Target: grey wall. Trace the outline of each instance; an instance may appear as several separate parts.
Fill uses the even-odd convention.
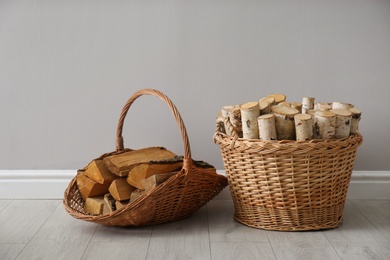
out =
[[[114,150],[116,125],[122,106],[130,95],[140,88],[156,88],[166,93],[178,107],[186,124],[192,147],[193,158],[206,161],[223,170],[218,146],[213,143],[214,119],[221,106],[257,100],[270,93],[285,93],[290,101],[300,101],[303,96],[316,96],[318,101],[344,101],[354,104],[364,112],[360,127],[365,142],[358,150],[355,170],[390,170],[388,103],[390,92],[390,1],[355,0],[341,1],[161,1],[61,1],[45,0],[41,1],[0,1],[0,169],[74,169],[83,167],[92,159],[105,152]],[[124,130],[125,146],[132,148],[161,145],[181,155],[182,144],[175,122],[166,106],[156,98],[148,96],[137,100],[128,115]]]

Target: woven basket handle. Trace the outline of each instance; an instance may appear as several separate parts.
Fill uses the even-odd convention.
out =
[[[151,89],[143,89],[134,93],[127,101],[122,110],[118,123],[116,137],[116,150],[120,151],[124,150],[124,142],[122,134],[123,126],[125,118],[130,107],[137,98],[143,95],[150,95],[155,96],[159,98],[165,102],[168,106],[173,114],[179,127],[181,133],[182,139],[184,146],[184,155],[183,168],[187,168],[192,161],[191,156],[190,144],[185,126],[183,121],[176,107],[170,99],[166,95],[161,92],[157,90]]]

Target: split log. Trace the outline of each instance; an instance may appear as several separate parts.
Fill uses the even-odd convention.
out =
[[[355,108],[350,108],[348,109],[352,114],[351,127],[351,131],[350,133],[354,135],[358,133],[359,131],[359,124],[361,117],[362,112],[359,109]]]
[[[129,204],[130,200],[126,200],[122,201],[116,201],[115,204],[116,210],[120,209],[121,208],[122,208],[128,204]]]
[[[294,140],[295,138],[296,133],[295,132],[294,115],[298,114],[299,112],[297,109],[289,107],[283,106],[272,106],[272,111],[275,116],[275,123],[277,136],[278,140]]]
[[[145,148],[126,152],[109,156],[104,158],[103,160],[108,169],[113,173],[121,177],[128,176],[129,171],[138,164],[142,163],[146,163],[153,160],[163,160],[171,158],[177,155],[163,147],[151,147],[149,148]]]
[[[347,138],[350,134],[352,115],[352,114],[349,110],[343,109],[333,109],[329,111],[335,114],[336,114],[336,119],[335,134],[335,138],[339,139],[340,138]]]
[[[332,139],[336,136],[335,135],[336,115],[334,113],[327,111],[318,111],[315,113],[314,120],[314,138],[317,139]]]
[[[147,178],[142,180],[142,186],[145,191],[145,192],[149,192],[151,190],[164,182],[174,175],[178,173],[177,171],[175,172],[169,172],[165,173],[155,174]]]
[[[118,201],[126,200],[130,199],[131,193],[137,189],[129,184],[128,183],[125,178],[120,178],[115,180],[110,184],[109,191],[113,198]]]
[[[133,192],[132,193],[130,197],[130,202],[134,201],[136,199],[142,195],[145,194],[145,191],[140,189],[137,189]]]
[[[286,96],[283,94],[273,94],[266,96],[269,97],[273,97],[274,99],[273,105],[276,105],[280,103],[285,101],[286,100]]]
[[[312,116],[308,114],[296,114],[294,117],[296,136],[296,140],[298,141],[302,141],[309,140],[313,138],[313,127],[314,121]]]
[[[272,114],[266,114],[258,117],[259,137],[260,140],[277,140],[277,137],[275,123],[275,116]]]
[[[85,202],[84,207],[85,212],[96,215],[99,215],[103,213],[104,205],[104,200],[103,196],[99,196],[97,197],[93,197],[87,198]]]
[[[332,109],[347,109],[355,107],[351,104],[343,102],[332,102]]]
[[[112,212],[116,210],[116,208],[115,204],[116,200],[114,199],[110,193],[108,193],[104,195],[103,200],[104,198],[103,214],[107,214]]]
[[[181,169],[183,165],[182,157],[175,157],[170,160],[160,161],[154,161],[147,163],[143,163],[136,166],[130,171],[126,181],[131,185],[139,189],[144,189],[142,182],[142,180],[146,179],[153,175],[158,174],[173,172]]]
[[[102,195],[107,194],[110,183],[106,183],[102,184],[96,182],[85,175],[84,171],[78,171],[78,173],[76,177],[76,181],[78,189],[84,201],[89,197],[93,197]]]
[[[252,139],[258,139],[259,137],[259,132],[257,119],[260,115],[259,103],[257,102],[250,102],[240,105],[242,126],[243,138]]]
[[[264,100],[263,101],[259,101],[259,105],[260,115],[269,114],[271,111],[271,105],[268,101]]]
[[[92,161],[91,161],[86,168],[85,171],[86,176],[100,184],[106,183],[110,183],[117,178],[118,178],[118,176],[110,172],[105,165],[103,161],[104,160],[97,159]]]
[[[291,107],[296,109],[300,112],[298,113],[302,113],[302,103],[300,102],[292,102],[291,105]]]
[[[313,97],[303,97],[302,102],[302,113],[305,114],[307,113],[307,110],[312,109],[314,109],[314,102],[315,98]]]

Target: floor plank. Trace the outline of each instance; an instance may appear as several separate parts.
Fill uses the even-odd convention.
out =
[[[212,259],[215,260],[240,259],[251,260],[251,259],[255,260],[259,259],[266,260],[271,260],[275,259],[275,257],[271,247],[269,243],[265,242],[228,242],[219,241],[215,242],[211,242],[211,251]]]
[[[209,224],[210,240],[213,241],[233,241],[264,242],[269,242],[265,231],[264,230],[252,228],[244,225],[234,220],[234,206],[232,200],[214,200],[208,203]]]
[[[16,257],[21,251],[25,246],[25,244],[0,244],[0,259],[5,260],[11,260],[16,258]]]
[[[343,260],[386,260],[390,259],[390,243],[333,243],[333,246],[337,252]]]
[[[373,225],[386,237],[388,242],[390,242],[390,200],[353,200],[352,203],[359,209],[362,214],[366,216]]]
[[[8,206],[12,201],[13,200],[0,200],[0,212]]]
[[[5,208],[0,213],[0,243],[6,243],[10,244],[15,243],[28,243],[30,240],[60,203],[58,200],[14,200]]]
[[[100,242],[91,242],[88,246],[82,258],[84,260],[102,260],[113,259],[118,260],[137,259],[145,259],[148,251],[149,239],[142,239],[138,240],[134,239],[133,241],[122,241]]]
[[[208,232],[207,211],[205,206],[189,218],[184,220],[164,224],[153,227],[153,230],[148,253],[147,259],[154,259],[158,260],[163,259],[175,259],[179,260],[188,259],[200,259],[205,260],[210,259],[210,244]]]
[[[61,203],[49,218],[18,256],[16,259],[24,259],[28,260],[39,259],[50,260],[57,259],[55,260],[66,259],[81,259],[82,256],[96,229],[97,224],[91,223],[76,219],[68,215]]]
[[[386,238],[382,235],[368,219],[349,201],[347,201],[345,206],[344,213],[344,218],[343,222],[341,226],[335,229],[324,231],[324,233],[330,242],[387,242]]]

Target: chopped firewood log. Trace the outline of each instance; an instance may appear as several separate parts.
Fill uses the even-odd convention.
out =
[[[105,165],[103,161],[104,160],[97,159],[90,162],[85,170],[85,174],[91,179],[101,184],[106,183],[110,183],[117,178],[118,178],[118,176],[110,172]]]
[[[104,158],[103,160],[108,169],[113,173],[121,177],[128,176],[129,171],[138,164],[142,163],[146,163],[152,160],[162,160],[171,158],[177,155],[163,147],[149,147],[151,148],[146,148],[135,150],[130,151],[119,154],[112,155]]]
[[[352,115],[352,114],[349,110],[345,109],[330,109],[332,110],[328,110],[336,115],[335,135],[335,138],[347,138],[350,134]]]
[[[314,109],[314,102],[315,98],[313,97],[303,97],[302,100],[302,113],[305,114],[307,113],[307,110]]]
[[[348,103],[342,102],[332,102],[332,109],[347,109],[352,108],[355,106],[353,105]]]
[[[158,161],[152,161],[148,163],[143,163],[136,166],[130,171],[126,181],[131,185],[139,189],[144,189],[141,181],[155,174],[167,173],[181,169],[182,165],[183,165],[183,161],[181,157],[175,157],[170,160]]]
[[[272,106],[272,111],[275,116],[275,123],[277,136],[278,140],[294,140],[296,137],[294,119],[294,115],[298,114],[299,112],[297,109],[289,107],[283,106]]]
[[[130,198],[130,202],[134,201],[136,199],[142,195],[145,194],[145,191],[140,189],[135,189],[137,190],[133,191]]]
[[[317,139],[333,139],[335,135],[336,118],[335,114],[329,111],[318,111],[315,113],[314,120],[314,138]]]
[[[263,101],[259,101],[259,103],[260,115],[269,114],[271,110],[271,104],[266,100],[261,100]],[[273,97],[272,99],[274,100]]]
[[[250,102],[240,105],[242,126],[243,138],[252,139],[259,139],[259,134],[258,123],[257,119],[260,115],[260,113],[259,102]]]
[[[101,184],[87,177],[84,173],[84,171],[79,171],[76,177],[77,186],[83,199],[85,200],[89,197],[93,197],[103,195],[107,193],[110,184],[108,183]]]
[[[274,99],[274,101],[272,105],[276,105],[286,100],[286,96],[283,94],[272,94],[267,96],[268,97],[273,97]]]
[[[113,198],[116,200],[120,201],[125,200],[129,200],[132,192],[135,190],[136,190],[136,188],[127,183],[126,179],[124,178],[121,178],[114,180],[109,187],[109,191]]]
[[[313,130],[314,120],[312,116],[308,114],[296,114],[294,117],[296,136],[296,140],[298,141],[302,141],[309,140],[313,138]]]
[[[142,183],[143,189],[147,192],[161,184],[177,173],[179,172],[167,172],[169,173],[165,173],[155,174],[141,181]]]
[[[97,197],[93,197],[87,198],[85,202],[84,207],[85,212],[96,215],[101,214],[103,213],[104,203],[105,203],[104,200],[103,196],[99,196]]]
[[[115,204],[116,200],[114,199],[110,193],[108,193],[104,195],[104,201],[103,214],[107,214],[112,212],[116,210],[116,208]]]
[[[352,114],[351,127],[351,134],[355,135],[356,134],[359,132],[359,120],[360,122],[362,112],[359,109],[355,108],[349,108],[349,110]]]
[[[275,116],[272,114],[266,114],[258,117],[259,137],[260,140],[277,140],[276,128],[275,123]]]
[[[116,210],[117,210],[127,205],[130,201],[131,200],[126,200],[122,201],[116,201],[115,204]]]

